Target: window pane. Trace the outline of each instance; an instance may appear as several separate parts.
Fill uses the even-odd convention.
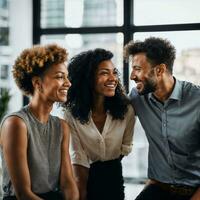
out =
[[[134,0],[134,24],[137,25],[147,25],[158,24],[156,25],[164,24],[168,24],[189,23],[199,23],[200,21],[199,9],[200,5],[200,1],[198,0],[175,0],[171,1],[157,0]]]
[[[8,38],[9,34],[9,30],[8,27],[0,27],[0,46],[7,46],[9,43],[9,36]]]
[[[0,8],[5,8],[5,10],[8,6],[8,1],[6,0],[0,0]]]
[[[7,65],[0,65],[0,78],[3,79],[8,79],[9,66]]]
[[[0,0],[0,46],[4,46],[9,44],[9,39],[8,41],[9,35],[9,29],[8,24],[9,20],[8,13],[8,4],[7,0]]]
[[[123,1],[113,0],[83,0],[41,0],[41,25],[43,28],[50,27],[80,27],[85,26],[83,27],[102,26],[114,26],[116,25],[121,26],[123,22]]]
[[[43,35],[41,38],[41,43],[44,44],[49,43],[53,43],[55,42],[66,48],[69,52],[70,57],[71,57],[76,54],[89,49],[99,48],[103,48],[109,50],[114,53],[113,61],[116,66],[120,72],[121,73],[121,77],[122,79],[123,65],[123,59],[122,55],[123,47],[123,34],[121,33],[117,33],[115,34],[78,34],[58,35],[51,35],[53,36],[47,35]]]

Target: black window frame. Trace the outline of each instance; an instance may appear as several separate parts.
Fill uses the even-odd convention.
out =
[[[124,21],[122,26],[117,26],[95,27],[89,27],[71,28],[67,27],[51,28],[42,28],[40,24],[41,20],[41,0],[33,0],[33,44],[39,44],[40,42],[40,38],[42,35],[63,34],[87,34],[110,33],[116,33],[120,32],[123,33],[124,39],[124,45],[128,43],[129,41],[133,39],[133,34],[136,32],[164,32],[175,31],[183,31],[200,30],[200,23],[192,23],[178,24],[156,25],[147,25],[137,26],[133,24],[134,8],[133,10],[134,0],[123,0],[124,6]],[[129,63],[123,62],[123,83],[127,93],[129,92],[129,71],[128,64]]]

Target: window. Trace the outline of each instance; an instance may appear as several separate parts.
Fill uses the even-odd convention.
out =
[[[7,0],[0,0],[0,8],[7,8],[8,7],[8,3]]]
[[[104,47],[114,52],[114,63],[121,72],[122,76],[121,78],[123,82],[128,79],[127,68],[123,66],[123,59],[122,55],[124,40],[129,41],[124,34],[129,32],[124,25],[123,27],[123,19],[128,14],[124,14],[124,6],[129,7],[128,1],[108,0],[99,1],[95,0],[91,1],[87,0],[61,0],[58,2],[54,0],[37,0],[33,2],[34,21],[33,34],[35,44],[42,42],[42,43],[59,42],[69,50],[71,56],[83,50],[98,47]],[[37,14],[39,9],[39,15]],[[127,83],[123,85],[127,86]]]
[[[123,15],[122,5],[123,1],[109,0],[103,0],[99,1],[95,0],[91,1],[83,0],[65,0],[67,1],[62,0],[58,1],[52,0],[41,0],[41,25],[43,28],[54,27],[95,27],[96,25],[101,26],[109,26],[122,25]]]
[[[173,24],[178,24],[195,23],[199,23],[200,21],[199,8],[200,4],[199,0],[194,0],[190,1],[186,0],[175,0],[171,1],[153,0],[150,1],[146,0],[134,0],[134,6],[133,4],[134,13],[134,17],[133,17],[135,26],[136,25],[152,25]]]
[[[71,57],[76,54],[89,49],[93,49],[98,47],[107,49],[114,53],[113,61],[121,74],[123,74],[123,67],[122,69],[123,63],[122,51],[123,47],[123,34],[121,33],[106,33],[102,34],[76,34],[56,35],[45,35],[41,36],[41,42],[42,44],[53,43],[55,42],[68,49],[69,53],[70,58]]]
[[[3,46],[3,45],[7,46],[9,44],[8,39],[9,34],[8,29],[7,27],[0,27],[0,45]]]
[[[3,79],[8,79],[9,73],[9,66],[7,65],[1,65],[0,68],[0,78]]]
[[[0,46],[3,45],[7,45],[9,44],[8,40],[9,36],[8,19],[8,1],[6,0],[0,0]]]

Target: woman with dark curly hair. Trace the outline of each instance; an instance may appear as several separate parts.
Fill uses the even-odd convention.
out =
[[[30,103],[19,111],[8,115],[2,121],[0,133],[0,140],[2,161],[3,179],[3,200],[13,200],[17,199],[24,200],[58,200],[65,199],[76,200],[79,198],[78,191],[73,175],[68,149],[69,143],[69,128],[65,121],[54,116],[50,115],[54,102],[65,102],[68,90],[71,84],[68,78],[68,72],[65,63],[68,55],[65,49],[53,44],[44,46],[36,46],[32,48],[24,50],[16,60],[13,69],[13,76],[19,88],[25,94],[31,96]]]
[[[128,101],[120,83],[117,70],[111,60],[113,56],[112,52],[101,49],[96,49],[83,52],[72,58],[69,63],[69,77],[72,82],[72,86],[69,90],[68,95],[68,99],[65,105],[67,109],[65,117],[69,124],[71,129],[71,152],[70,152],[77,183],[79,188],[80,196],[80,200],[112,200],[110,199],[120,200],[124,200],[124,190],[121,161],[122,157],[130,152],[132,147],[133,128],[135,119],[133,110]]]

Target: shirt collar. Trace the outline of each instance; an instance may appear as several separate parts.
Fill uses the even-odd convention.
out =
[[[167,99],[181,100],[182,94],[182,82],[178,80],[174,77],[175,83],[175,85],[171,94],[169,98]],[[155,98],[153,94],[154,93],[149,93],[148,96],[149,99],[155,100]]]
[[[169,99],[180,100],[181,100],[182,94],[182,82],[174,78],[175,82],[175,85],[173,90],[169,98]]]

